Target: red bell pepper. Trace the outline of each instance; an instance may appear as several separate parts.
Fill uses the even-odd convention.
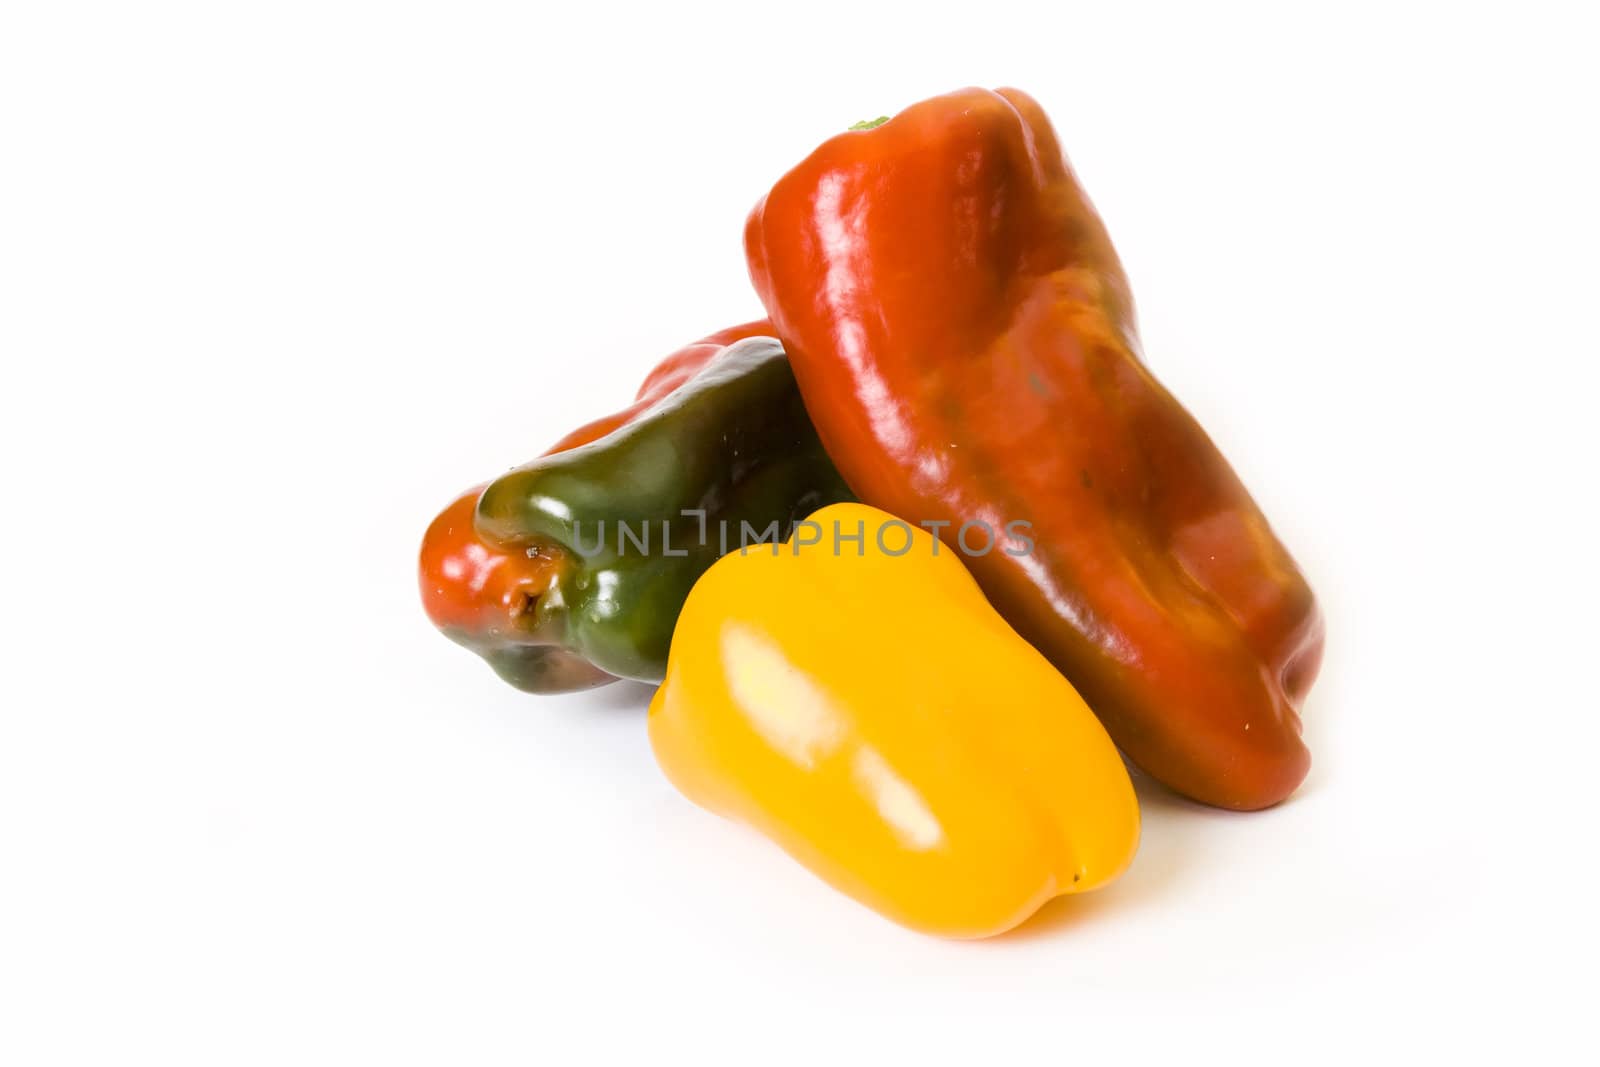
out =
[[[1035,101],[1018,91],[969,89],[919,103],[883,124],[835,136],[778,181],[749,217],[745,239],[752,278],[792,362],[808,411],[828,452],[858,498],[910,521],[937,524],[950,547],[983,548],[985,523],[996,544],[966,561],[995,607],[1078,687],[1125,753],[1160,782],[1201,801],[1238,810],[1268,807],[1292,793],[1310,767],[1297,711],[1320,665],[1324,626],[1308,584],[1220,452],[1141,360],[1129,287],[1107,233],[1066,162],[1049,121]]]

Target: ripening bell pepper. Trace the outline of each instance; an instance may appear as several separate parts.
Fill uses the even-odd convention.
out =
[[[1125,752],[1152,776],[1192,798],[1232,809],[1262,809],[1290,795],[1310,767],[1298,712],[1322,658],[1323,624],[1310,587],[1225,459],[1203,430],[1142,363],[1129,286],[1105,229],[1064,158],[1055,133],[1039,105],[1019,91],[968,89],[919,103],[884,123],[835,136],[778,181],[749,217],[745,242],[753,281],[782,339],[821,440],[859,499],[939,530],[980,550],[990,532],[999,543],[968,561],[987,596],[1009,621],[1073,681]]]
[[[623,678],[660,680],[677,612],[693,581],[730,545],[737,545],[744,523],[757,530],[786,525],[820,505],[849,497],[808,422],[784,354],[764,321],[725,330],[673,354],[650,374],[633,406],[572,431],[542,457],[458,499],[435,520],[424,539],[419,571],[425,608],[441,631],[481,655],[506,681],[531,692],[555,692],[584,688]]]
[[[958,557],[925,532],[872,507],[844,502],[813,513],[784,545],[750,547],[722,558],[700,578],[682,609],[664,682],[649,708],[649,734],[658,762],[674,785],[696,804],[757,828],[831,885],[906,927],[941,936],[976,939],[1009,930],[1055,896],[1094,889],[1116,877],[1130,862],[1139,838],[1138,806],[1126,769],[1106,732],[1069,683],[992,609]]]
[[[560,643],[548,621],[542,626],[531,610],[542,605],[549,614],[548,596],[558,568],[567,564],[554,553],[529,556],[525,551],[484,542],[475,529],[476,502],[485,486],[478,486],[462,494],[435,518],[424,536],[419,565],[419,581],[425,609],[434,625],[448,637],[481,656],[499,676],[517,688],[536,693],[558,693],[586,689],[618,680]]]

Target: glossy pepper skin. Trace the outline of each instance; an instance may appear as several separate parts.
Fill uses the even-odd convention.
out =
[[[749,526],[753,532],[785,527],[819,505],[849,497],[810,425],[781,345],[770,337],[754,336],[704,352],[681,353],[651,374],[635,407],[577,430],[542,457],[497,479],[476,495],[470,526],[462,522],[465,496],[437,520],[424,545],[421,582],[430,613],[446,633],[482,654],[507,681],[533,692],[563,691],[621,678],[660,681],[678,611],[694,580]]]
[[[419,581],[425,609],[437,627],[454,640],[481,655],[502,678],[524,691],[547,693],[577,690],[616,681],[618,677],[590,663],[566,636],[564,593],[575,556],[557,544],[508,544],[485,538],[476,526],[477,502],[486,486],[478,486],[462,494],[433,521],[424,538],[419,565]],[[741,339],[772,336],[771,322],[759,320],[723,329],[670,354],[648,374],[630,407],[594,420],[565,435],[545,452],[546,457],[596,442],[641,417]],[[840,485],[836,477],[823,469],[818,484]]]
[[[571,565],[565,554],[551,546],[530,556],[525,547],[510,547],[483,539],[475,525],[476,503],[485,486],[480,484],[461,495],[436,517],[425,534],[419,561],[419,583],[425,610],[436,626],[453,640],[479,654],[506,681],[524,691],[548,693],[585,689],[617,680],[564,645],[548,591],[554,587],[559,595],[559,573]],[[648,375],[628,408],[593,420],[563,436],[543,454],[547,456],[588,444],[631,422],[690,379],[730,345],[746,338],[773,335],[768,320],[757,320],[719,330],[668,355]],[[536,616],[541,606],[545,615],[543,626]]]
[[[1259,809],[1287,798],[1310,767],[1297,712],[1320,663],[1323,629],[1313,593],[1215,444],[1142,363],[1129,287],[1105,229],[1063,157],[1055,132],[1039,106],[1020,91],[968,89],[919,103],[880,126],[834,137],[778,181],[748,219],[746,243],[752,278],[786,347],[820,437],[859,499],[917,521],[948,522],[947,539],[965,522],[1030,522],[1031,553],[996,551],[969,561],[979,582],[999,611],[1074,682],[1126,753],[1152,776],[1191,798],[1231,809]]]
[[[725,556],[701,577],[682,609],[665,680],[651,704],[648,729],[657,760],[673,784],[695,803],[757,828],[834,887],[911,929],[952,938],[983,938],[1014,927],[1052,897],[1094,889],[1119,875],[1136,850],[1140,819],[1133,789],[1114,745],[1071,685],[993,610],[958,557],[928,534],[864,504],[845,503],[818,510],[776,553],[763,546]]]
[[[484,485],[466,491],[434,519],[425,534],[419,564],[419,581],[425,609],[433,623],[448,637],[481,656],[502,679],[525,692],[554,693],[586,689],[618,680],[560,643],[559,629],[548,621],[554,613],[547,594],[560,588],[559,573],[571,566],[565,557],[554,552],[529,557],[524,550],[508,549],[482,540],[475,527],[476,504]]]

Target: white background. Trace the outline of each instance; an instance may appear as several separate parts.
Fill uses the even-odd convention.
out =
[[[556,1063],[620,1060],[906,1062],[1293,1062],[1471,1051],[1563,1059],[1594,1049],[1595,472],[1597,209],[1595,33],[1580,5],[1230,5],[915,5],[890,15],[858,3],[736,7],[325,3],[7,4],[0,22],[0,429],[5,478],[0,761],[0,1060],[9,1064]],[[1213,432],[1311,577],[1329,616],[1328,659],[1305,714],[1316,767],[1292,803],[1252,817],[1205,811],[1143,784],[1145,840],[1131,873],[1099,895],[1056,902],[1012,937],[950,944],[908,934],[829,890],[760,837],[692,808],[654,768],[643,727],[644,686],[543,700],[516,693],[430,629],[417,603],[413,555],[426,522],[456,491],[533,456],[576,423],[621,406],[660,355],[715,328],[760,315],[741,257],[743,215],[780,173],[845,125],[966,84],[1024,87],[1048,110],[1130,269],[1151,366]]]

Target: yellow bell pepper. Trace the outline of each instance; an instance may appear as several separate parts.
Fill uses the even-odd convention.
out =
[[[649,731],[656,758],[673,784],[697,805],[756,827],[831,885],[908,928],[952,938],[990,937],[1022,922],[1052,897],[1102,886],[1125,870],[1137,846],[1140,814],[1126,770],[1110,739],[1073,687],[993,610],[955,552],[923,530],[863,504],[837,504],[816,512],[782,544],[754,546],[721,558],[694,585],[674,631],[664,682],[650,704]]]

